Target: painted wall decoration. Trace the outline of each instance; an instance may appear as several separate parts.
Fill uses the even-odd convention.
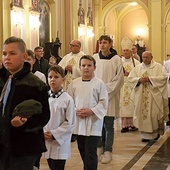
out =
[[[40,17],[40,21],[39,36],[39,45],[43,47],[45,47],[45,43],[48,42],[49,42],[49,34],[50,36],[49,31],[49,13],[50,9],[48,3],[46,1],[42,0],[40,0],[39,5]]]
[[[91,7],[89,5],[87,13],[88,22],[87,25],[89,26],[93,26],[93,16]]]
[[[39,0],[31,0],[31,10],[39,12]]]
[[[23,8],[23,0],[13,0],[13,5],[18,7]]]
[[[80,0],[79,4],[78,15],[78,25],[83,24],[84,26],[85,22],[85,11],[82,5],[82,3]]]

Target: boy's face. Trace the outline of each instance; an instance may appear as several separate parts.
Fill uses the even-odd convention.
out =
[[[30,56],[28,56],[26,61],[30,63],[31,67],[31,71],[33,67],[34,62],[35,64],[35,59],[34,59]]]
[[[96,68],[96,65],[95,67],[93,61],[91,61],[87,59],[82,59],[81,62],[80,69],[82,74],[82,78],[85,80],[89,80],[93,78],[94,76],[94,72]]]
[[[99,47],[102,53],[103,52],[109,52],[112,45],[112,43],[109,43],[109,41],[102,39],[103,40],[99,41]]]
[[[2,60],[0,58],[0,70],[2,67]]]
[[[49,60],[49,65],[52,65],[56,63],[56,59],[54,57],[50,57]]]
[[[64,81],[64,79],[60,74],[55,72],[53,70],[49,72],[48,75],[48,83],[50,87],[50,88],[54,93],[58,92],[61,88],[62,85]]]
[[[27,58],[27,54],[22,52],[19,47],[18,43],[11,43],[9,44],[5,44],[3,47],[3,52],[2,61],[5,68],[12,74],[14,74],[21,70],[23,68],[24,62]]]

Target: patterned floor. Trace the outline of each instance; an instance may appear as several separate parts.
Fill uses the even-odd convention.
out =
[[[113,149],[113,154],[112,156],[113,160],[108,164],[104,164],[98,163],[98,170],[170,170],[170,130],[167,126],[166,128],[165,135],[161,136],[159,140],[155,142],[153,141],[145,143],[142,143],[140,139],[140,135],[138,131],[134,132],[121,133],[120,130],[121,129],[120,124],[120,119],[115,120],[115,133]],[[78,151],[76,142],[72,142],[74,143],[71,143],[72,150],[72,154],[71,158],[67,161],[66,165],[65,170],[83,170],[83,165]],[[46,160],[42,159],[41,161],[41,165],[40,169],[43,170],[49,170]]]

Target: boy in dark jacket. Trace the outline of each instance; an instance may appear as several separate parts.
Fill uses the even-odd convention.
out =
[[[3,45],[3,52],[2,61],[4,67],[0,69],[0,79],[5,80],[4,76],[10,74],[9,78],[1,93],[0,104],[0,170],[32,170],[37,156],[46,150],[43,132],[43,128],[47,123],[50,117],[50,114],[48,101],[47,88],[46,84],[37,77],[30,72],[30,64],[25,61],[27,57],[26,48],[25,42],[21,39],[16,37],[10,37],[6,39]],[[29,100],[30,99],[34,99],[42,104],[42,113],[33,115],[33,116],[26,118],[21,116],[17,116],[13,117],[12,114],[14,109],[17,105],[25,100]],[[5,74],[5,70],[7,74]],[[24,111],[27,112],[27,110]]]

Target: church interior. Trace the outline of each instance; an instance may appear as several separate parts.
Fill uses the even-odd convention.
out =
[[[21,37],[26,43],[28,49],[34,50],[35,46],[42,46],[44,49],[45,58],[49,59],[51,54],[58,58],[61,58],[69,52],[69,44],[74,39],[79,39],[82,45],[81,50],[85,53],[91,55],[98,52],[98,38],[102,35],[109,35],[113,41],[113,48],[117,50],[118,55],[122,56],[121,42],[124,37],[128,37],[133,43],[139,45],[141,52],[147,50],[152,52],[154,60],[162,64],[166,61],[170,59],[170,0],[0,0],[0,51],[2,51],[3,43],[5,39],[11,36]],[[109,164],[104,164],[98,163],[98,170],[154,170],[170,170],[170,132],[169,127],[166,126],[165,134],[157,141],[146,143],[141,143],[138,131],[125,133],[121,133],[120,120],[119,118],[115,120],[115,130],[112,160]],[[71,158],[67,160],[65,170],[79,170],[83,169],[83,164],[80,155],[78,151],[76,142],[71,142]],[[46,160],[42,158],[40,170],[49,170]]]
[[[21,0],[19,5],[13,0],[2,0],[0,4],[1,13],[0,18],[0,28],[1,32],[0,41],[0,49],[2,52],[2,45],[4,40],[8,37],[12,35],[23,38],[27,44],[27,48],[33,50],[36,46],[40,45],[45,47],[45,43],[55,42],[56,38],[60,38],[61,46],[58,51],[60,57],[62,57],[69,52],[69,44],[72,39],[79,39],[82,43],[82,51],[91,55],[97,51],[97,41],[101,34],[105,34],[110,35],[113,40],[113,45],[120,56],[122,52],[120,42],[126,36],[131,39],[134,44],[138,43],[141,47],[145,47],[148,50],[152,51],[155,60],[161,63],[169,59],[170,51],[169,52],[170,36],[170,10],[169,12],[170,4],[169,0],[108,0],[38,0],[34,1],[30,0]],[[83,14],[78,14],[78,10],[79,12],[81,7],[83,10]]]

